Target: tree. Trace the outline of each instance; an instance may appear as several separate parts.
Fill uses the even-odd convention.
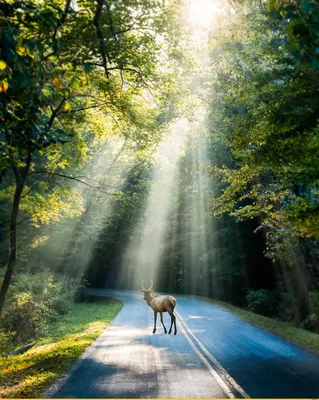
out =
[[[175,63],[182,57],[177,44],[180,31],[172,7],[143,1],[128,0],[121,2],[108,2],[101,0],[96,2],[79,1],[74,9],[71,1],[54,0],[46,2],[13,0],[1,3],[0,26],[1,47],[0,64],[0,131],[1,170],[6,174],[13,174],[14,188],[9,230],[9,260],[0,293],[0,315],[15,265],[17,250],[17,223],[21,200],[33,187],[27,189],[26,184],[37,176],[39,181],[49,174],[79,181],[84,184],[101,189],[100,185],[93,184],[48,168],[48,158],[53,146],[63,153],[62,146],[92,143],[92,136],[101,134],[103,119],[112,127],[117,126],[121,134],[139,140],[154,135],[161,120],[160,115],[165,113],[165,104],[169,105],[170,98],[177,89],[173,82],[175,74],[161,71],[156,65],[164,63],[164,54],[175,52],[170,62]],[[163,35],[167,41],[164,52],[158,38]],[[89,130],[84,136],[81,127],[84,123]],[[68,161],[60,162],[60,170],[66,167]],[[162,103],[160,107],[154,107],[158,101]],[[74,152],[80,153],[79,146]]]
[[[319,109],[317,100],[319,92],[316,48],[318,41],[314,26],[318,13],[314,2],[292,2],[270,1],[261,6],[251,6],[248,14],[243,12],[240,19],[219,37],[212,37],[213,48],[214,80],[211,107],[211,129],[215,137],[222,141],[230,150],[234,161],[233,165],[216,166],[211,169],[225,184],[223,192],[214,202],[215,215],[228,212],[240,221],[247,219],[260,218],[261,222],[259,229],[267,232],[268,250],[266,255],[274,260],[279,259],[289,265],[290,272],[293,277],[296,295],[299,301],[299,321],[305,320],[309,314],[308,281],[304,257],[300,249],[300,242],[305,238],[318,239],[319,208],[317,199],[319,170],[317,137]],[[292,262],[292,253],[297,257],[297,262]]]

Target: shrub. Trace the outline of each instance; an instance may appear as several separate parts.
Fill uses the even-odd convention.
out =
[[[46,272],[41,272],[36,274],[25,273],[15,276],[14,282],[10,289],[10,295],[8,299],[3,320],[0,325],[9,333],[11,332],[15,343],[31,340],[45,334],[49,323],[57,320],[59,316],[67,314],[71,305],[74,301],[75,295],[79,285],[79,280],[71,279],[64,277],[57,277],[50,273]]]
[[[77,289],[76,289],[74,298],[76,303],[80,303],[87,300],[87,296],[83,290],[89,286],[89,282],[88,281],[85,277],[85,275],[81,275]]]
[[[3,355],[7,354],[14,340],[15,334],[12,332],[5,332],[4,330],[0,330],[0,356]]]
[[[49,318],[51,322],[52,321],[56,320],[60,315],[64,315],[68,313],[70,307],[74,301],[78,285],[77,281],[70,279],[66,279],[59,282],[53,281],[47,285],[43,301],[48,308],[50,312]]]
[[[310,306],[310,312],[308,317],[303,323],[303,325],[306,329],[319,333],[319,292],[310,292],[309,296]]]
[[[249,290],[246,296],[248,310],[266,316],[273,317],[278,315],[278,309],[280,302],[280,297],[277,291],[273,290],[263,289],[258,290]]]
[[[56,320],[59,316],[67,313],[73,301],[79,284],[77,280],[64,277],[57,277],[50,273],[46,272],[42,272],[37,274],[20,274],[16,279],[14,283],[14,293],[28,292],[32,293],[33,299],[47,308],[47,317],[49,321]]]
[[[297,313],[297,303],[295,297],[290,293],[286,292],[282,292],[281,294],[280,292],[280,301],[278,309],[278,318],[281,320],[285,322],[292,322],[294,319]]]
[[[25,293],[25,292],[14,296],[12,300],[7,308],[2,322],[5,329],[12,334],[15,342],[23,342],[27,340],[36,338],[45,333],[47,326],[46,316],[47,312],[46,306],[35,301],[31,293]]]
[[[295,297],[290,292],[280,292],[273,290],[262,289],[257,291],[249,290],[246,296],[247,304],[247,308],[251,311],[263,315],[277,318],[285,322],[291,322],[294,320],[297,313],[297,302]],[[308,317],[301,325],[301,327],[317,332],[319,331],[319,292],[312,292],[309,294],[310,308],[310,312]]]
[[[310,292],[309,296],[310,300],[310,307],[311,313],[315,314],[315,315],[319,316],[319,292]]]

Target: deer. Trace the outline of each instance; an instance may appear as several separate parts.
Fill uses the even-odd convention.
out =
[[[171,334],[172,328],[174,323],[174,336],[177,332],[176,323],[176,318],[173,312],[176,305],[176,299],[169,295],[153,295],[152,292],[154,291],[153,286],[153,282],[151,279],[151,285],[149,289],[145,289],[144,285],[144,281],[141,282],[141,292],[144,293],[144,299],[147,303],[154,311],[154,328],[152,333],[154,334],[156,331],[157,314],[159,311],[160,315],[161,322],[163,326],[166,335],[167,331],[163,321],[163,312],[168,312],[171,317],[171,325],[168,334]]]

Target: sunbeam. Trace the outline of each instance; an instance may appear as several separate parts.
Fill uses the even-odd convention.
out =
[[[189,5],[188,14],[191,22],[193,26],[197,29],[206,29],[210,27],[212,23],[218,16],[221,12],[220,2],[212,0],[192,0]]]
[[[5,372],[0,397],[53,397],[44,390],[100,335],[84,357],[85,361],[56,392],[64,397],[121,398],[241,397],[314,398],[319,397],[318,356],[290,342],[319,352],[319,196],[318,83],[319,57],[317,0],[290,1],[286,0],[97,0],[0,0],[0,368]]]
[[[140,286],[142,280],[146,281],[155,280],[158,274],[158,269],[160,264],[163,238],[166,233],[167,225],[167,218],[171,196],[174,185],[176,171],[176,167],[183,145],[188,128],[188,124],[186,120],[181,120],[170,127],[167,138],[163,140],[159,146],[155,164],[152,170],[150,191],[148,197],[144,215],[142,216],[143,226],[140,237],[129,243],[128,248],[123,258],[120,277],[120,282],[128,284],[128,286],[135,289]]]

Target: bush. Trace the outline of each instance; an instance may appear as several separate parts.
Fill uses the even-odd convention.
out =
[[[290,293],[286,292],[282,292],[281,294],[280,292],[280,302],[278,310],[278,318],[282,321],[287,322],[291,322],[294,320],[297,313],[297,305],[295,297]]]
[[[319,316],[319,292],[310,292],[309,296],[310,302],[310,311],[311,313],[316,315]]]
[[[13,335],[13,340],[16,342],[23,342],[30,339],[34,339],[45,333],[47,326],[46,316],[47,314],[47,307],[35,301],[31,293],[21,293],[15,296],[7,308],[2,322],[5,329]]]
[[[59,278],[48,272],[42,272],[35,274],[26,273],[15,276],[13,283],[10,288],[10,295],[7,301],[7,305],[5,309],[3,321],[1,321],[1,326],[9,333],[11,333],[15,343],[22,342],[33,339],[45,334],[47,329],[48,323],[56,321],[60,316],[68,313],[70,307],[74,301],[75,296],[80,281],[63,277]]]
[[[319,292],[310,292],[309,296],[310,306],[310,312],[308,317],[303,323],[303,325],[306,329],[319,333]]]
[[[286,322],[292,322],[297,314],[297,301],[291,293],[285,292],[280,292],[273,290],[262,289],[257,291],[251,290],[249,291],[246,296],[248,310],[265,316],[278,318],[280,320]],[[301,326],[312,331],[319,332],[319,292],[309,292],[310,310],[308,318],[303,322]]]
[[[79,280],[79,284],[75,293],[75,301],[76,303],[80,303],[84,301],[86,301],[87,296],[84,291],[89,285],[89,283],[87,279],[86,279],[84,275],[82,275]]]
[[[278,315],[278,310],[280,302],[280,296],[277,291],[273,290],[264,289],[256,290],[249,290],[246,296],[248,310],[266,316],[273,317]]]
[[[68,313],[70,307],[74,301],[76,290],[77,290],[78,282],[72,279],[64,278],[60,281],[58,281],[52,276],[50,276],[43,290],[42,297],[41,301],[46,305],[49,311],[48,317],[50,321],[57,320],[60,315],[64,315]]]
[[[14,283],[14,293],[28,292],[32,294],[33,298],[40,304],[43,304],[47,309],[47,317],[49,321],[54,321],[61,315],[66,315],[73,301],[79,284],[78,280],[62,277],[59,278],[50,273],[44,272],[36,274],[22,274],[17,277]]]
[[[4,330],[0,330],[0,356],[8,353],[8,351],[12,345],[12,344],[14,341],[15,334],[12,332],[5,332]]]

